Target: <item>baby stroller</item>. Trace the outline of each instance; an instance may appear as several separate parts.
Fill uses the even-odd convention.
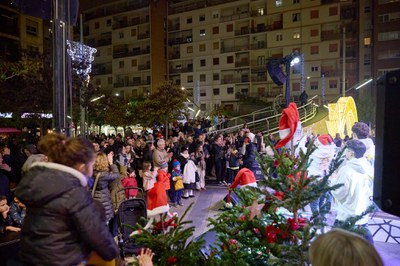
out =
[[[117,210],[118,234],[118,242],[122,258],[124,258],[128,255],[139,254],[141,247],[136,244],[133,239],[130,238],[130,234],[134,231],[132,229],[123,225],[125,224],[129,225],[133,227],[139,222],[143,226],[145,226],[145,221],[143,221],[142,217],[147,218],[147,204],[145,198],[145,194],[141,188],[133,187],[126,187],[117,191],[117,196],[119,193],[123,193],[126,195],[126,199],[121,202]],[[130,196],[133,194],[135,195],[134,197]],[[137,193],[132,193],[133,190]]]

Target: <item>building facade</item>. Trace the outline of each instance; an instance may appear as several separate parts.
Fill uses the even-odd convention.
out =
[[[397,17],[399,2],[384,0],[375,1],[367,0],[272,0],[201,0],[141,1],[121,0],[111,4],[107,1],[100,1],[95,4],[83,5],[85,43],[98,49],[95,61],[94,78],[96,85],[123,94],[128,97],[144,95],[156,87],[159,82],[168,79],[187,90],[192,97],[190,107],[211,111],[222,105],[228,108],[237,109],[240,97],[252,96],[271,102],[284,93],[285,87],[274,84],[265,65],[272,59],[280,59],[296,51],[305,59],[290,69],[290,84],[292,100],[297,98],[304,89],[310,97],[315,96],[318,103],[327,103],[342,95],[343,89],[348,90],[368,77],[376,77],[381,72],[399,65],[396,58],[398,31]],[[390,43],[391,50],[381,49]]]

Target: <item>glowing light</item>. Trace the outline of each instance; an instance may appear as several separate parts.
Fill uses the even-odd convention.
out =
[[[67,46],[68,44],[67,53],[71,56],[72,62],[72,67],[75,72],[79,75],[83,77],[87,77],[91,71],[92,69],[92,65],[91,63],[93,62],[94,58],[93,54],[97,52],[97,49],[91,47],[83,44],[79,42],[71,41],[67,40]]]
[[[195,117],[197,117],[199,115],[200,111],[200,109],[199,109],[196,114]]]
[[[369,83],[372,82],[373,79],[371,78],[367,80],[361,84],[356,87],[355,90],[357,90]]]
[[[300,58],[298,57],[294,57],[291,62],[290,65],[290,66],[294,66],[294,65],[299,63],[300,62]]]

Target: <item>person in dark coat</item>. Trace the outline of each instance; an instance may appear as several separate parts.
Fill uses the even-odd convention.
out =
[[[111,195],[109,187],[111,183],[115,180],[120,176],[118,168],[113,162],[113,156],[112,152],[107,155],[102,152],[97,154],[95,163],[94,168],[93,180],[95,181],[98,175],[98,182],[95,188],[93,198],[99,202],[103,205],[106,216],[106,222],[108,223],[114,216],[114,211],[112,203]]]
[[[104,212],[99,204],[94,201],[87,187],[89,178],[91,178],[96,157],[92,143],[88,140],[81,138],[67,138],[60,134],[48,134],[40,141],[38,146],[39,150],[49,158],[49,162],[40,162],[34,163],[28,172],[22,179],[16,189],[16,195],[20,201],[26,205],[27,211],[21,232],[20,251],[20,260],[30,265],[78,265],[87,261],[90,253],[94,250],[103,260],[111,260],[119,256],[119,250],[105,222]]]
[[[247,134],[246,132],[246,137],[243,148],[242,149],[243,154],[242,159],[242,167],[250,169],[254,174],[255,175],[257,180],[262,180],[263,176],[260,165],[256,159],[257,157],[257,146],[255,142],[254,143],[255,137],[254,133],[249,132]]]

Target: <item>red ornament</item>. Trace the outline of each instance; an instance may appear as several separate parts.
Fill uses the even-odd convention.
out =
[[[280,200],[283,201],[284,197],[284,192],[280,191],[276,191],[274,194],[275,197]]]
[[[168,258],[168,262],[169,264],[173,264],[177,262],[177,258],[174,256],[172,256]]]
[[[237,244],[237,240],[233,239],[229,239],[228,243],[231,245],[232,245],[236,246]]]
[[[273,164],[274,167],[277,168],[279,167],[280,163],[280,161],[279,160],[275,160]]]

